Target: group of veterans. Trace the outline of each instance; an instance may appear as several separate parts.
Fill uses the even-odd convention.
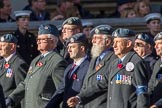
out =
[[[5,34],[0,37],[0,56],[2,57],[0,61],[0,108],[162,108],[162,62],[162,32],[157,33],[155,36],[150,36],[149,33],[136,33],[132,30],[127,28],[121,28],[113,29],[110,25],[104,24],[93,27],[91,23],[86,23],[85,27],[91,28],[90,32],[87,36],[83,31],[84,27],[83,26],[84,22],[80,19],[76,17],[70,17],[64,21],[60,30],[54,24],[41,24],[38,29],[38,34],[35,38],[27,29],[29,13],[24,11],[20,11],[16,13],[17,18],[16,18],[18,27],[17,31],[13,33],[9,33]],[[155,14],[151,14],[146,18],[147,22],[156,20],[161,21],[161,16]],[[22,24],[21,21],[25,21],[27,22]]]

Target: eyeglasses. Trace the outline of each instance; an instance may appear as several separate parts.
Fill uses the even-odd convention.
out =
[[[37,38],[36,41],[38,42],[42,41],[40,42],[47,42],[48,40],[52,40],[52,38]]]
[[[144,47],[144,44],[140,43],[137,43],[137,42],[133,45],[136,47]]]

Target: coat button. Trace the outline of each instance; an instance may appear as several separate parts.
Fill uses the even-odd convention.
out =
[[[110,83],[111,84],[113,84],[112,80]]]
[[[113,98],[110,97],[109,99],[111,100]]]

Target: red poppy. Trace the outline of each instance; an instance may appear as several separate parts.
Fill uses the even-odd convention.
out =
[[[9,68],[11,66],[7,63],[4,65],[5,69]]]
[[[44,64],[42,62],[38,62],[37,65],[39,67],[40,67]]]
[[[77,79],[77,75],[75,74],[73,74],[72,78],[73,80]]]
[[[118,69],[121,69],[123,67],[123,63],[122,65],[121,63],[117,65]]]

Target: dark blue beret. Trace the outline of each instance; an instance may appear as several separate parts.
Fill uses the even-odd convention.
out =
[[[57,37],[59,37],[59,32],[56,26],[51,24],[47,24],[45,25],[41,25],[39,26],[38,35],[47,34],[51,34]]]
[[[12,34],[6,34],[2,36],[1,37],[0,41],[3,42],[13,43],[17,44],[18,41],[16,37]]]
[[[136,2],[136,0],[117,0],[117,5],[119,6],[127,3]]]
[[[97,26],[91,30],[90,35],[93,36],[95,34],[99,34],[112,35],[113,29],[111,26],[107,25],[100,25],[98,26]]]
[[[71,37],[66,41],[66,45],[68,45],[70,43],[86,43],[87,41],[86,35],[82,33],[78,33],[76,34]]]
[[[136,35],[134,31],[129,29],[123,28],[119,28],[115,30],[112,34],[113,38],[114,37],[127,38],[132,37]]]
[[[158,33],[154,38],[154,41],[162,39],[162,32]]]
[[[70,25],[77,25],[82,26],[82,23],[80,18],[76,17],[71,17],[67,19],[63,22],[62,26],[63,25],[67,24]]]
[[[141,33],[136,35],[136,39],[139,39],[148,43],[152,45],[154,44],[153,38],[152,38],[145,33]]]

